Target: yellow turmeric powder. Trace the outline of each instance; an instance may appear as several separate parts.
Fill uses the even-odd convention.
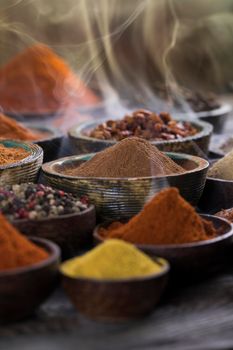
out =
[[[138,277],[160,273],[161,269],[160,264],[153,261],[145,254],[129,243],[115,239],[106,241],[82,256],[71,259],[65,262],[61,266],[61,272],[66,275],[71,277],[75,277],[100,279],[120,279]]]

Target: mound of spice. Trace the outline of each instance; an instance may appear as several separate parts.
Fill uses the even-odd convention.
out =
[[[185,170],[171,159],[159,150],[149,142],[140,138],[133,137],[123,140],[113,146],[106,149],[98,153],[88,161],[75,168],[68,168],[63,171],[67,174],[74,176],[97,177],[113,177],[117,178],[126,177],[137,177],[156,176],[185,173]]]
[[[23,148],[17,147],[7,147],[2,144],[0,144],[0,166],[4,166],[13,163],[15,163],[25,158],[30,155],[30,152],[27,151]]]
[[[103,140],[116,140],[118,141],[131,136],[136,136],[148,140],[173,140],[195,135],[198,131],[192,124],[186,121],[176,121],[167,113],[163,112],[159,114],[143,109],[141,109],[134,112],[130,115],[126,115],[123,119],[117,120],[109,120],[99,125],[87,135],[91,137]]]
[[[41,139],[43,136],[42,134],[34,132],[12,119],[2,114],[0,114],[0,138],[5,139],[19,140],[28,141],[32,141]]]
[[[7,216],[10,220],[27,219],[39,220],[44,218],[77,213],[84,211],[89,207],[88,199],[86,196],[79,199],[78,197],[60,190],[53,189],[41,184],[25,183],[18,185],[10,185],[0,189],[0,212]]]
[[[128,223],[124,224],[119,223],[116,222],[110,225],[107,229],[103,228],[99,229],[99,233],[102,237],[109,238],[113,238],[122,239],[129,242],[139,244],[150,244],[154,245],[169,244],[178,244],[201,241],[213,238],[215,237],[217,233],[212,223],[203,219],[196,213],[194,208],[180,196],[178,189],[174,188],[169,188],[160,192],[158,195],[154,196],[150,202],[146,204],[142,211],[131,219]]]
[[[5,111],[25,114],[28,113],[53,113],[66,108],[72,105],[78,106],[87,104],[89,105],[97,103],[98,99],[72,71],[68,65],[48,47],[42,44],[37,44],[27,49],[13,58],[9,63],[0,70],[0,105]]]
[[[0,216],[0,271],[36,264],[37,263],[48,258],[48,253],[43,249],[31,242],[13,227],[1,213]]]
[[[216,216],[221,217],[231,222],[232,224],[233,222],[233,208],[229,208],[231,209],[224,209],[220,211],[215,214]]]
[[[233,180],[233,151],[231,151],[225,156],[221,159],[214,163],[212,167],[209,169],[208,174],[209,177],[221,179],[226,180]]]
[[[161,270],[161,265],[160,265],[152,260],[145,254],[132,245],[120,240],[115,239],[106,241],[82,256],[71,259],[61,265],[61,272],[70,277],[75,277],[100,279],[120,279],[138,277],[142,277],[147,275],[158,274]]]

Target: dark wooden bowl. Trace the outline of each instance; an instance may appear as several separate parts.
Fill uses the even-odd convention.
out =
[[[62,281],[64,289],[79,312],[93,319],[116,321],[132,319],[142,316],[152,311],[160,299],[167,282],[169,269],[169,265],[165,260],[154,257],[154,260],[161,265],[162,269],[160,273],[153,275],[144,277],[118,280],[102,280],[83,278],[72,278],[62,274]]]
[[[210,274],[218,270],[224,264],[225,260],[231,251],[232,250],[233,234],[232,225],[227,220],[217,217],[209,215],[200,215],[205,219],[211,221],[220,233],[217,237],[209,240],[194,243],[166,245],[145,245],[137,244],[135,245],[150,256],[160,256],[168,260],[171,265],[171,272],[174,274],[180,274],[187,279],[199,277],[198,276]],[[96,242],[99,243],[104,240],[98,233],[99,226],[97,226],[93,234]]]
[[[28,123],[23,123],[24,126],[35,132],[44,133],[45,135],[42,139],[34,141],[32,142],[38,144],[43,149],[44,153],[44,162],[55,160],[58,156],[60,149],[63,137],[63,133],[58,129],[50,126],[36,125]]]
[[[43,248],[49,253],[49,257],[45,260],[33,265],[0,272],[0,323],[6,323],[20,320],[25,318],[32,314],[39,305],[49,296],[56,286],[58,275],[58,267],[60,259],[60,250],[55,244],[47,240],[36,238],[31,238],[32,241]]]
[[[194,127],[198,130],[197,134],[192,136],[181,138],[183,139],[150,141],[154,145],[160,150],[166,152],[177,152],[195,155],[202,157],[207,155],[210,139],[212,132],[213,128],[211,124],[201,121],[197,118],[194,120],[189,118],[189,120]],[[87,136],[89,132],[102,122],[107,121],[102,119],[97,122],[95,121],[90,121],[81,123],[73,127],[68,130],[68,135],[71,141],[73,148],[77,154],[82,154],[93,153],[101,151],[117,143],[117,141],[113,140],[102,140]],[[181,121],[187,121],[187,115],[185,118],[176,118]]]
[[[60,246],[64,257],[68,257],[72,255],[77,251],[91,244],[92,240],[92,233],[96,223],[95,207],[92,205],[84,211],[79,213],[63,215],[51,218],[47,218],[39,220],[31,220],[27,219],[17,220],[12,221],[13,225],[21,232],[28,236],[31,236],[48,239],[54,242]]]
[[[232,107],[228,104],[224,104],[218,108],[208,111],[204,111],[196,113],[197,117],[201,120],[209,123],[213,125],[213,129],[214,133],[221,133],[223,130],[226,122],[227,122],[229,115],[232,111]]]
[[[205,187],[198,205],[198,206],[202,212],[213,214],[223,209],[227,209],[233,207],[233,181],[213,178],[207,177]]]

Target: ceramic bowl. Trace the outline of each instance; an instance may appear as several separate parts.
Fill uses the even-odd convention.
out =
[[[182,244],[160,245],[145,245],[137,244],[135,245],[150,256],[156,255],[168,260],[171,265],[171,272],[174,274],[179,274],[187,279],[195,278],[203,275],[210,274],[220,269],[224,263],[226,258],[231,255],[233,240],[233,232],[232,225],[225,219],[209,215],[201,215],[201,217],[212,222],[214,226],[219,232],[218,236],[209,240],[199,242]],[[103,242],[104,239],[98,234],[99,226],[97,226],[94,232],[94,238],[97,243]]]
[[[74,305],[80,313],[90,318],[95,319],[115,321],[125,320],[137,318],[146,314],[152,311],[160,299],[166,285],[169,271],[169,265],[165,260],[153,257],[154,259],[161,267],[161,273],[143,277],[115,280],[101,280],[86,278],[73,278],[62,274],[62,282],[64,289]]]
[[[72,192],[80,196],[86,194],[95,205],[98,217],[103,220],[128,218],[138,213],[147,201],[163,188],[170,186],[174,186],[178,188],[183,197],[194,205],[198,202],[204,187],[206,174],[209,163],[205,160],[201,158],[184,154],[172,153],[166,153],[171,159],[188,170],[183,174],[178,174],[165,176],[155,177],[127,178],[94,178],[69,176],[61,173],[63,170],[72,166],[77,166],[83,162],[91,158],[94,154],[90,154],[79,156],[66,157],[50,163],[45,163],[42,168],[45,182],[52,187],[62,189],[68,192]]]
[[[1,140],[0,143],[6,147],[22,148],[30,152],[29,156],[17,162],[5,165],[0,166],[0,186],[15,184],[26,182],[34,182],[37,180],[39,171],[43,160],[43,150],[39,145],[31,143],[18,141],[8,140]]]
[[[181,139],[166,141],[152,141],[150,142],[161,150],[161,151],[178,152],[202,156],[208,154],[208,149],[210,138],[213,128],[211,124],[197,120],[191,121],[193,126],[197,128],[199,132],[195,135]],[[93,121],[89,122],[85,122],[75,126],[68,130],[68,134],[71,140],[74,149],[77,154],[82,154],[89,153],[98,152],[102,150],[115,144],[118,141],[110,140],[103,140],[97,139],[87,136],[88,133],[98,125],[107,120],[98,120],[98,122]],[[181,119],[187,121],[187,117],[186,119]]]
[[[85,210],[79,213],[63,215],[51,218],[46,218],[38,220],[34,220],[24,219],[11,221],[13,225],[18,228],[18,230],[28,236],[31,236],[48,239],[56,243],[61,247],[62,251],[64,257],[69,257],[73,255],[77,251],[86,247],[92,243],[92,233],[96,223],[95,210],[94,206],[92,205]]]
[[[59,153],[62,142],[63,136],[62,132],[58,129],[53,127],[38,125],[33,125],[26,123],[22,124],[31,130],[42,134],[46,134],[39,140],[34,141],[32,142],[40,145],[44,152],[44,162],[52,161],[53,160],[57,158]]]
[[[43,239],[35,238],[31,238],[32,242],[45,249],[49,253],[49,257],[45,260],[30,266],[22,267],[0,272],[0,323],[6,323],[21,320],[31,315],[38,307],[51,293],[57,285],[59,260],[60,260],[60,252],[58,247],[53,243]]]

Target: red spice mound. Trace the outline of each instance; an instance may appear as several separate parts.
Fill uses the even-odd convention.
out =
[[[8,269],[32,265],[41,261],[48,258],[48,253],[44,250],[28,240],[28,239],[19,233],[7,220],[1,213],[0,215],[0,270],[3,271]]]
[[[68,65],[48,47],[42,44],[37,44],[16,55],[11,61],[0,70],[0,105],[5,111],[19,113],[53,113],[60,110],[66,109],[67,107],[78,106],[87,104],[91,105],[97,103],[98,99],[72,71]]]
[[[2,114],[0,114],[0,138],[5,139],[21,140],[28,141],[38,140],[43,138],[43,134],[34,132],[12,119]]]
[[[117,238],[125,240],[132,243],[143,244],[179,244],[200,241],[210,239],[216,236],[217,233],[212,223],[204,220],[196,213],[194,208],[179,195],[179,191],[175,188],[169,188],[160,192],[158,195],[154,196],[150,202],[146,204],[142,211],[131,219],[128,223],[124,224],[114,223],[106,229],[100,229],[99,233],[102,237],[109,238]]]

